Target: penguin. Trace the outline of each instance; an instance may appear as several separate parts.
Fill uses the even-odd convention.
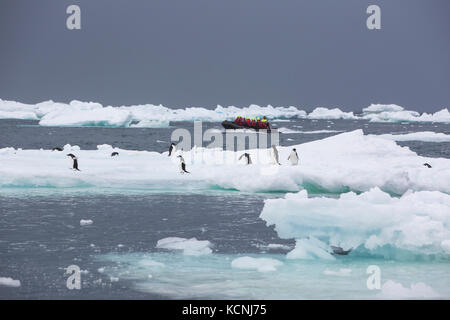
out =
[[[169,148],[169,152],[168,156],[170,157],[172,154],[173,153],[177,152],[176,151],[176,145],[175,143],[171,143],[170,147]]]
[[[77,171],[82,171],[80,170],[79,170],[78,165],[77,157],[74,154],[70,153],[66,155],[70,157],[71,157],[73,161],[73,165],[72,169]]]
[[[298,165],[299,158],[295,148],[293,148],[287,160],[291,160],[290,161],[293,166]]]
[[[432,166],[430,164],[426,163],[423,164],[423,165],[428,168],[432,168]]]
[[[63,149],[59,147],[55,147],[51,150],[54,151],[63,151]]]
[[[244,157],[246,158],[246,162],[248,162],[245,164],[249,165],[252,164],[251,158],[249,153],[245,153],[241,155],[238,160],[240,160]]]
[[[120,154],[117,152],[113,152],[112,154],[111,152],[111,157],[117,156]]]
[[[179,166],[180,170],[180,173],[184,174],[185,173],[191,173],[186,170],[186,165],[184,159],[180,154],[179,156],[176,156],[179,158],[180,162]]]
[[[270,154],[272,162],[276,164],[281,165],[279,162],[279,156],[278,151],[275,145],[272,145],[272,147],[270,151]]]

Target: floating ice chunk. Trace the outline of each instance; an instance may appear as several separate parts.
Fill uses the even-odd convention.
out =
[[[352,269],[348,268],[341,268],[337,271],[326,269],[325,269],[323,273],[326,275],[341,276],[350,276],[352,271]]]
[[[9,277],[0,277],[0,286],[15,287],[20,287],[21,285],[21,284],[20,280],[16,280]]]
[[[422,299],[427,299],[438,298],[439,294],[434,291],[431,287],[421,282],[413,284],[408,288],[399,283],[397,283],[391,280],[387,280],[382,286],[381,291],[378,295],[379,298],[386,299]]]
[[[400,198],[392,197],[378,188],[374,188],[369,191],[358,195],[352,192],[342,194],[339,199],[321,197],[309,198],[306,191],[302,191],[296,194],[287,194],[284,199],[267,199],[260,217],[270,225],[275,225],[275,229],[281,238],[294,238],[298,239],[313,236],[320,238],[332,245],[338,245],[345,250],[363,245],[367,250],[371,251],[386,245],[416,253],[427,254],[447,254],[446,241],[450,239],[450,195],[435,191],[408,192]],[[307,241],[301,241],[289,255],[307,258],[311,256]]]
[[[187,238],[172,237],[168,237],[157,241],[156,249],[157,248],[172,250],[178,250],[183,251],[184,255],[191,255],[196,256],[208,254],[212,253],[211,247],[212,245],[209,241],[205,240],[198,240],[195,238],[185,239]]]
[[[320,107],[316,107],[312,112],[307,115],[307,118],[312,119],[357,119],[357,117],[352,113],[354,112],[344,112],[338,108],[328,109],[329,108]]]
[[[286,257],[289,259],[297,259],[312,260],[319,259],[332,260],[336,259],[328,251],[328,246],[323,242],[313,237],[311,237],[307,239],[300,239],[296,240],[296,245],[294,249],[288,253]]]
[[[275,259],[269,258],[255,258],[247,256],[243,257],[237,258],[230,263],[233,268],[243,269],[256,270],[260,272],[264,272],[275,271],[277,267],[283,264],[281,261]]]
[[[371,113],[390,112],[394,112],[403,111],[404,109],[403,107],[393,104],[372,104],[368,107],[362,109],[363,113]]]
[[[80,221],[80,226],[90,225],[93,224],[93,220],[87,219],[86,220],[82,219]]]

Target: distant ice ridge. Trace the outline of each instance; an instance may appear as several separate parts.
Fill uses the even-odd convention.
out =
[[[403,121],[410,122],[435,122],[450,123],[450,113],[447,108],[441,110],[435,113],[431,114],[425,113],[421,114],[415,111],[406,110],[402,107],[394,104],[389,105],[379,104],[373,104],[368,107],[363,109],[363,115],[360,117],[363,119],[369,120],[373,122],[399,122]]]
[[[256,117],[265,115],[271,119],[303,118],[308,119],[341,119],[354,120],[363,119],[382,122],[389,121],[393,122],[400,121],[450,122],[450,114],[447,108],[432,114],[414,112],[406,110],[402,107],[395,105],[386,105],[376,104],[363,109],[363,115],[356,115],[352,112],[345,112],[338,108],[317,107],[310,113],[293,106],[285,107],[276,107],[269,105],[264,107],[253,104],[247,107],[241,108],[233,106],[224,107],[219,105],[214,109],[208,109],[200,107],[189,107],[182,109],[174,109],[158,105],[151,104],[113,107],[109,106],[104,107],[98,103],[73,100],[69,104],[47,101],[35,104],[28,104],[0,99],[0,119],[9,119],[40,120],[39,124],[43,126],[100,126],[123,127],[155,127],[168,126],[170,121],[193,121],[198,120],[212,122],[234,119],[238,115]]]
[[[323,197],[309,198],[306,190],[293,194],[287,194],[283,199],[267,199],[260,217],[269,225],[274,225],[279,236],[286,239],[293,238],[298,239],[296,248],[288,254],[288,258],[310,259],[321,258],[330,259],[323,244],[326,243],[348,249],[350,248],[377,253],[388,247],[424,255],[439,254],[445,257],[450,257],[450,195],[436,191],[428,191],[408,192],[399,198],[393,197],[376,187],[359,195],[352,192],[341,194],[338,199]]]
[[[430,132],[429,130],[424,132],[415,132],[404,134],[388,134],[376,135],[379,137],[385,139],[396,141],[413,141],[436,142],[450,142],[450,135],[442,133]]]
[[[105,107],[98,103],[78,101],[74,100],[67,104],[48,101],[33,105],[4,100],[0,100],[0,119],[9,118],[31,120],[40,120],[39,124],[43,126],[85,126],[140,127],[155,127],[168,126],[169,121],[192,121],[196,120],[218,122],[228,119],[233,119],[238,115],[254,117],[265,115],[271,118],[283,118],[306,117],[306,112],[293,107],[274,107],[270,105],[263,107],[254,104],[244,108],[239,108],[232,106],[224,107],[219,105],[213,110],[199,107],[189,107],[182,109],[173,109],[158,105],[147,104],[143,105],[113,107],[109,106]]]
[[[272,165],[268,149],[249,150],[253,164],[248,166],[238,161],[243,152],[224,151],[220,149],[196,148],[181,153],[191,174],[180,175],[176,157],[168,157],[168,152],[135,151],[118,149],[108,145],[99,145],[97,150],[81,150],[76,146],[65,145],[63,152],[53,152],[49,150],[25,150],[10,148],[0,149],[0,188],[13,187],[31,188],[42,187],[75,188],[83,187],[116,189],[121,188],[148,190],[162,190],[186,192],[197,190],[223,189],[250,192],[295,192],[305,189],[313,192],[326,193],[341,193],[351,190],[361,192],[377,187],[384,191],[400,195],[409,190],[429,190],[450,193],[450,159],[421,157],[406,147],[401,147],[394,142],[376,136],[364,135],[362,129],[340,134],[327,138],[289,147],[278,147],[281,166]],[[296,148],[300,159],[299,166],[291,166],[287,160],[292,148]],[[70,151],[78,157],[80,172],[71,171],[72,160],[66,156]],[[120,155],[113,158],[109,155],[114,151],[118,151]],[[429,163],[433,168],[424,168],[423,163]]]

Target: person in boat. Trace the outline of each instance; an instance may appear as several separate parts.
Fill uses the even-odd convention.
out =
[[[267,119],[265,115],[262,120],[262,123],[263,129],[270,129],[270,124]]]
[[[242,118],[243,117],[239,115],[239,117],[238,115],[234,122],[239,125],[243,125],[244,123],[244,119]]]
[[[256,128],[257,122],[256,124],[256,119],[254,118],[252,118],[251,126],[252,128]]]
[[[256,123],[257,128],[259,129],[263,129],[261,120],[258,116]]]
[[[246,120],[245,124],[246,122],[246,126],[251,127],[251,121],[249,117],[247,117]]]

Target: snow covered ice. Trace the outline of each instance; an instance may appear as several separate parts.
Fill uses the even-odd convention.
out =
[[[148,189],[165,187],[176,189],[183,185],[185,191],[218,188],[254,192],[298,191],[303,190],[337,193],[351,190],[361,192],[377,187],[386,192],[400,195],[409,190],[426,190],[450,193],[450,159],[421,157],[407,148],[398,146],[395,142],[374,136],[364,135],[362,129],[315,141],[289,147],[279,147],[280,161],[286,165],[287,158],[293,147],[297,149],[300,159],[300,166],[272,166],[268,149],[249,150],[254,166],[245,166],[237,161],[242,152],[226,151],[217,149],[197,148],[182,153],[191,174],[180,176],[176,157],[169,158],[166,152],[139,151],[123,150],[107,145],[100,145],[97,150],[81,150],[76,146],[65,145],[63,152],[55,152],[48,150],[25,150],[10,148],[0,149],[0,186],[34,188],[38,187],[79,188],[97,187],[110,188]],[[69,152],[76,154],[81,172],[71,171],[71,160],[65,155]],[[120,157],[114,158],[109,157],[112,151],[120,152]],[[432,169],[424,168],[423,163],[432,163]],[[189,180],[189,189],[185,185]]]
[[[306,190],[295,194],[287,194],[284,199],[267,199],[260,217],[270,225],[275,225],[275,229],[281,238],[298,238],[296,248],[288,254],[288,258],[311,259],[317,258],[326,259],[333,259],[327,252],[323,242],[314,239],[319,238],[331,245],[339,246],[345,249],[352,249],[384,254],[383,249],[387,247],[408,251],[414,254],[450,256],[447,244],[450,239],[450,195],[436,191],[430,191],[408,192],[399,198],[395,198],[375,187],[367,192],[358,195],[352,192],[342,194],[337,199],[322,197],[309,198]],[[310,239],[305,239],[312,236],[316,238]]]

